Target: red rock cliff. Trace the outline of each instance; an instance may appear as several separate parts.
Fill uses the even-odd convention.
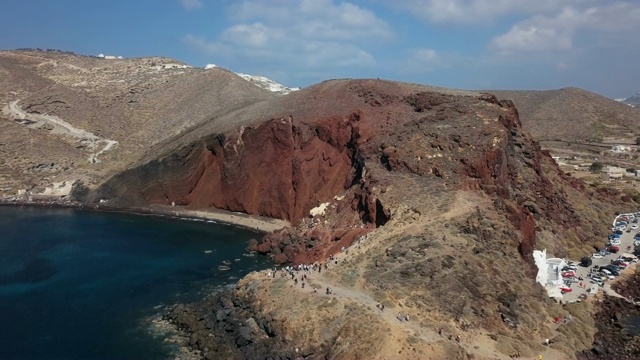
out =
[[[516,230],[512,240],[525,260],[531,263],[538,220],[544,218],[562,227],[574,227],[580,223],[562,189],[553,182],[566,180],[551,159],[522,128],[517,111],[511,102],[501,102],[493,96],[457,96],[415,89],[381,81],[335,81],[285,96],[274,110],[265,107],[268,120],[253,126],[207,136],[116,178],[101,188],[100,194],[115,204],[181,204],[193,208],[217,208],[289,220],[296,227],[267,237],[254,246],[261,251],[272,253],[281,261],[301,261],[322,258],[348,245],[358,236],[389,221],[389,214],[383,190],[393,185],[398,190],[395,202],[422,206],[414,195],[422,182],[454,189],[481,190],[493,198],[495,207],[503,213]],[[309,218],[309,210],[323,203],[330,203],[329,214],[321,220]],[[558,172],[561,179],[550,180],[545,168]],[[581,187],[580,181],[571,180],[570,186]]]

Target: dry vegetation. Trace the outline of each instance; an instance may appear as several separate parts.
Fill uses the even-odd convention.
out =
[[[49,126],[29,127],[19,123],[5,112],[0,117],[0,196],[14,195],[18,189],[40,189],[54,182],[82,180],[87,184],[96,185],[135,162],[152,150],[154,145],[195,125],[208,121],[222,127],[232,125],[216,121],[218,116],[263,100],[271,99],[274,95],[221,68],[206,70],[189,67],[175,60],[159,57],[149,58],[108,60],[57,52],[31,51],[1,51],[0,59],[0,110],[14,100],[27,113],[56,115],[74,127],[117,142],[115,147],[101,155],[101,163],[88,163],[89,154],[85,145],[76,139],[60,135]]]

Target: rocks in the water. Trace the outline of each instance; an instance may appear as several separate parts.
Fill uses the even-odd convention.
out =
[[[227,316],[226,312],[223,310],[221,309],[217,311],[216,316],[216,320],[218,321],[222,321],[226,320]]]
[[[283,324],[275,320],[270,315],[263,315],[251,306],[247,300],[233,296],[232,290],[218,293],[196,304],[177,305],[169,311],[165,318],[187,334],[189,347],[200,351],[204,359],[238,358],[242,359],[267,358],[281,359],[299,356],[310,359],[314,358],[321,351],[305,344],[299,344],[300,350],[297,355],[289,340],[284,337]]]

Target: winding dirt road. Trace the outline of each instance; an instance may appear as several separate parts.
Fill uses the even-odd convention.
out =
[[[21,124],[30,128],[39,129],[48,124],[54,126],[50,133],[56,135],[69,136],[76,139],[80,142],[86,145],[93,150],[100,147],[100,149],[90,154],[89,159],[90,164],[99,162],[99,156],[114,147],[118,142],[114,140],[103,138],[85,130],[76,128],[72,125],[56,116],[44,114],[26,113],[18,104],[20,100],[17,100],[10,103],[2,110],[7,114]]]

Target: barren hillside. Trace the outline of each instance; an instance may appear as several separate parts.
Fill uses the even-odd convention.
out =
[[[292,225],[250,242],[249,249],[270,256],[276,264],[324,264],[323,271],[300,278],[306,288],[285,274],[255,273],[240,281],[234,289],[214,294],[201,303],[175,307],[166,318],[189,334],[188,345],[205,358],[348,358],[377,359],[407,358],[505,359],[517,352],[529,358],[544,351],[545,358],[574,359],[576,351],[591,349],[595,327],[588,303],[564,307],[550,301],[544,289],[535,282],[534,249],[547,249],[550,255],[577,259],[602,245],[613,213],[639,207],[631,198],[605,187],[590,186],[562,171],[529,131],[548,139],[581,139],[627,133],[637,124],[637,110],[574,88],[545,92],[497,92],[499,96],[378,80],[330,80],[280,97],[221,68],[197,69],[167,58],[109,60],[57,52],[1,51],[0,192],[13,195],[19,189],[68,191],[70,183],[80,179],[89,187],[73,188],[72,195],[88,204],[107,207],[164,206],[174,209],[220,209],[287,220]],[[558,330],[549,320],[572,312],[577,320]],[[334,288],[335,293],[320,295],[312,289]],[[553,347],[542,348],[541,341],[552,336]]]
[[[340,261],[307,282],[309,286],[336,288],[336,296],[323,297],[282,278],[262,273],[244,278],[234,290],[195,306],[177,307],[169,319],[192,334],[189,343],[209,357],[295,356],[294,346],[311,358],[457,358],[461,359],[506,358],[517,351],[528,357],[544,350],[540,344],[544,338],[556,335],[548,320],[567,311],[550,301],[536,281],[531,251],[546,248],[552,255],[579,258],[601,243],[620,194],[590,187],[559,170],[549,154],[524,130],[513,103],[485,94],[453,91],[377,80],[332,80],[222,116],[236,118],[235,127],[202,124],[163,143],[137,166],[111,179],[86,199],[92,201],[107,199],[106,206],[176,205],[194,209],[217,208],[289,220],[292,226],[251,243],[251,249],[270,255],[276,263],[322,263],[335,254]],[[572,334],[558,337],[553,349],[546,349],[551,358],[572,358],[575,351],[591,348],[594,326],[586,317]],[[434,333],[439,326],[462,337],[460,342]],[[396,319],[398,312],[411,318],[410,323]],[[385,313],[374,307],[376,303],[385,304]]]
[[[72,182],[80,178],[87,184],[97,184],[136,161],[150,150],[151,146],[192,126],[209,121],[215,124],[220,115],[275,97],[271,92],[261,89],[232,73],[220,68],[205,70],[191,67],[172,59],[158,57],[110,60],[51,51],[0,51],[0,58],[0,137],[0,193],[7,195],[15,194],[18,189],[41,189],[54,183]]]
[[[640,134],[640,109],[634,108],[611,99],[577,88],[565,88],[557,90],[537,91],[524,90],[520,91],[490,91],[500,98],[512,100],[518,108],[523,125],[532,135],[541,141],[554,140],[573,140],[600,141],[608,137],[621,138],[634,138]]]

